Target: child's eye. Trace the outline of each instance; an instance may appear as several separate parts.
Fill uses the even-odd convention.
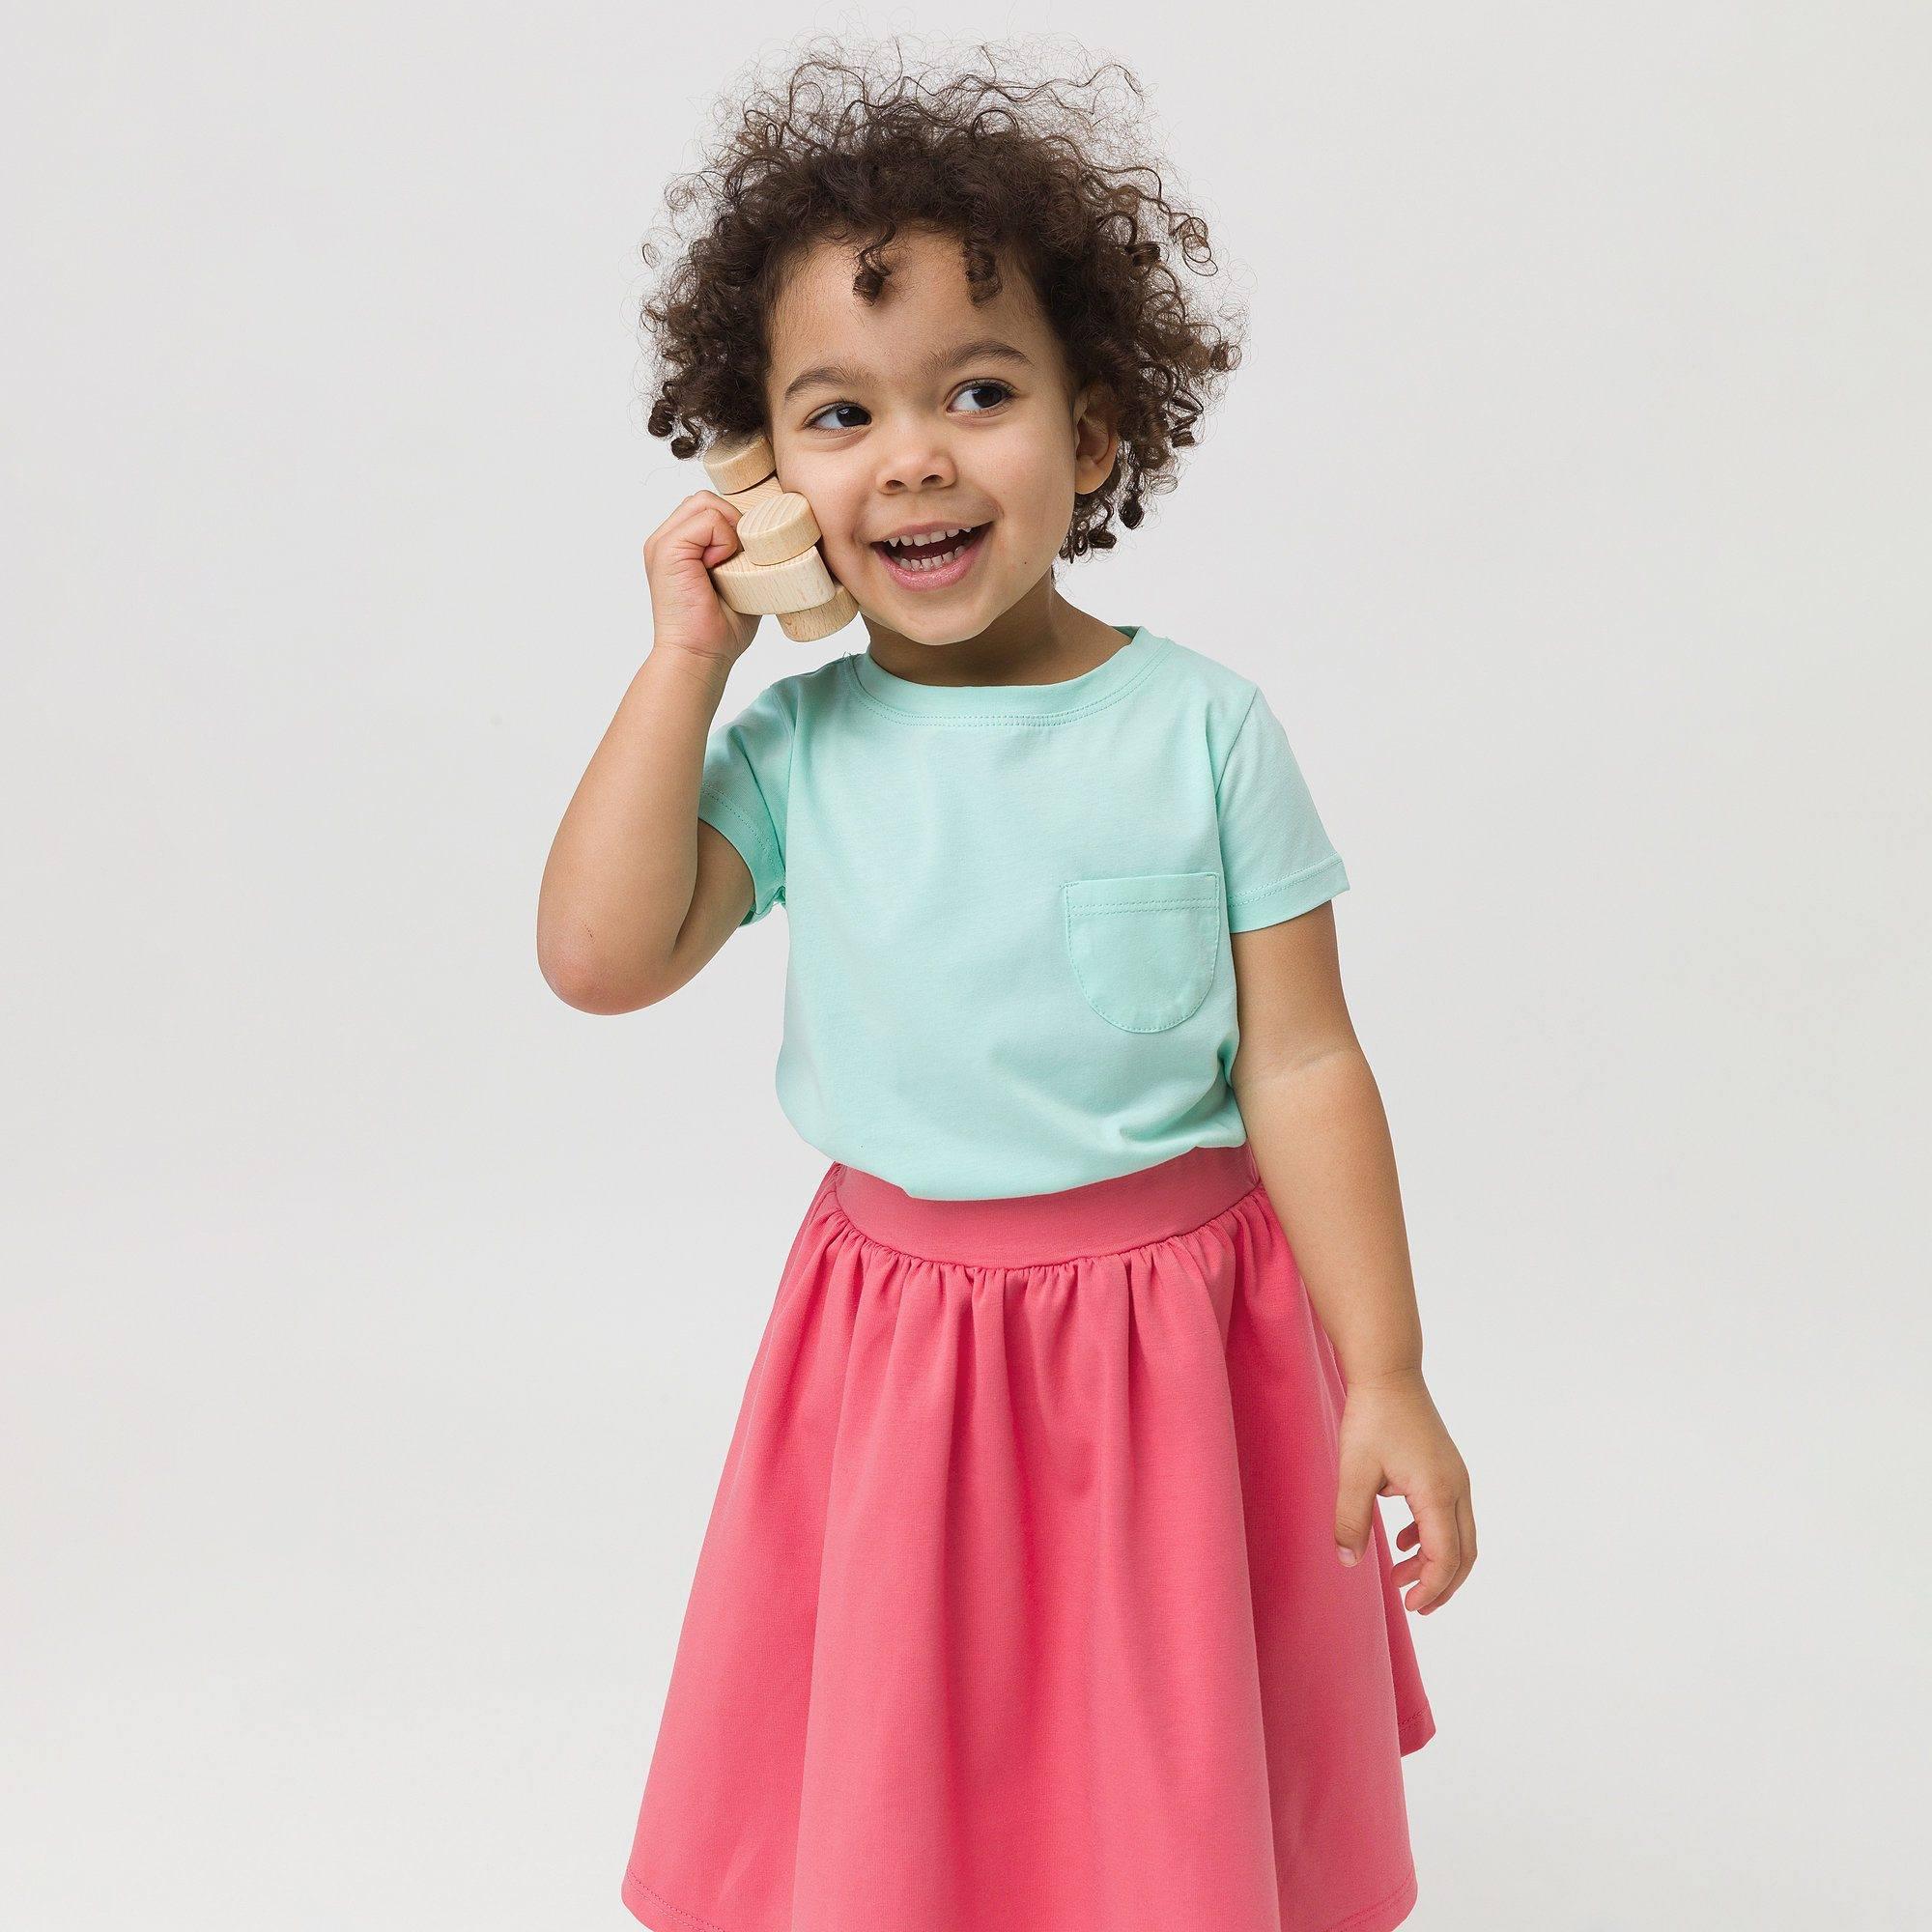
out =
[[[842,410],[859,410],[861,414],[865,413],[860,406],[842,403],[829,406],[807,420],[804,426],[809,429],[813,427],[817,424],[819,416]],[[853,424],[831,426],[836,429],[849,428]]]
[[[1004,384],[992,379],[985,379],[969,383],[961,394],[976,390],[991,389],[999,392],[999,396],[991,407],[997,407],[999,401],[1004,400],[1014,392]],[[984,412],[977,410],[969,412]]]
[[[995,400],[987,407],[969,410],[967,413],[983,413],[997,407],[1014,393],[1009,385],[991,378],[968,383],[959,393],[963,396],[974,391],[991,390],[996,392]],[[863,416],[866,412],[862,406],[844,403],[827,406],[808,419],[804,426],[809,429],[819,426],[820,417],[841,411],[854,411]],[[824,425],[833,434],[857,424]]]

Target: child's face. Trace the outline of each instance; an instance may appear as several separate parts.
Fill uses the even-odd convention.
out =
[[[1073,395],[1064,352],[1023,270],[1003,258],[1001,293],[976,306],[970,299],[956,237],[902,228],[887,253],[892,273],[874,304],[852,292],[857,251],[848,243],[819,242],[787,280],[772,322],[766,398],[779,480],[810,502],[827,562],[874,626],[932,646],[975,639],[1042,585],[1072,521],[1074,494],[1097,488],[1112,471],[1119,440],[1098,384]],[[931,584],[901,575],[876,552],[876,539],[925,525],[987,526],[970,551],[963,575],[942,570]]]

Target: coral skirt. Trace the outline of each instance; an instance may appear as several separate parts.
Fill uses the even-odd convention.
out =
[[[1338,1427],[1346,1386],[1248,1147],[1198,1148],[1151,1169],[1043,1196],[934,1201],[836,1161],[819,1183],[794,1238],[753,1362],[696,1565],[620,1894],[652,1932],[1387,1932],[1416,1901],[1401,1761],[1435,1730],[1378,1511],[1368,1561],[1345,1569],[1334,1554]]]

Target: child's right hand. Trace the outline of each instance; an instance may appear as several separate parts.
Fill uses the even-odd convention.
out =
[[[702,489],[686,497],[644,543],[643,553],[653,607],[654,643],[716,661],[726,668],[744,653],[756,630],[760,618],[729,610],[707,573],[741,549],[735,532],[739,510],[717,493]]]

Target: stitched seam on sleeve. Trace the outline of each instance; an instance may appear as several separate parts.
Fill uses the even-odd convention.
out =
[[[776,846],[769,831],[759,826],[730,800],[722,794],[707,789],[700,793],[700,817],[710,813],[723,818],[741,831],[752,845],[753,853],[769,871],[782,873],[782,854]]]
[[[798,732],[798,721],[797,708],[800,701],[800,693],[794,687],[787,709],[789,724],[787,741],[787,759],[785,773],[785,834],[780,844],[780,862],[781,870],[786,863],[784,847],[790,834],[790,810],[789,802]]]
[[[1288,878],[1266,887],[1250,891],[1229,901],[1228,915],[1231,922],[1251,911],[1265,908],[1271,901],[1282,900],[1292,903],[1298,889],[1332,873],[1346,880],[1346,868],[1340,854],[1332,854]]]

